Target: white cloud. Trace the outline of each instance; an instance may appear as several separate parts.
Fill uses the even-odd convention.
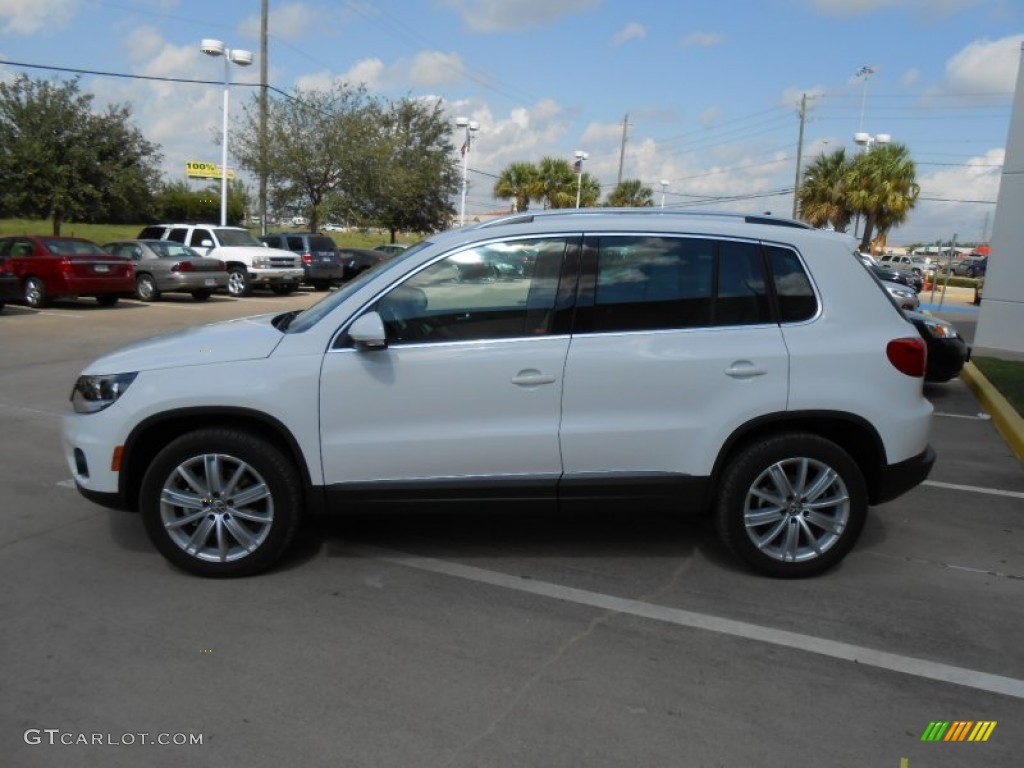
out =
[[[912,88],[919,82],[921,75],[920,70],[916,68],[912,68],[908,70],[900,77],[900,84],[907,88]]]
[[[683,39],[682,43],[684,47],[700,47],[704,48],[716,46],[724,42],[725,39],[723,35],[717,33],[695,32],[688,35]]]
[[[910,215],[909,222],[892,234],[900,242],[946,240],[956,234],[960,242],[972,242],[984,239],[987,222],[989,233],[996,210],[995,205],[967,201],[993,201],[997,199],[1005,153],[1004,148],[995,148],[980,156],[971,157],[964,165],[942,168],[934,172],[922,174],[918,167],[918,182],[921,188],[921,198],[936,198],[920,200]]]
[[[971,7],[981,4],[984,0],[808,0],[808,4],[814,9],[827,15],[842,17],[848,17],[865,15],[876,11],[889,9],[906,10],[931,17],[940,16],[948,16]]]
[[[461,56],[455,52],[446,53],[438,51],[423,51],[416,55],[408,69],[408,80],[415,87],[435,87],[445,85],[453,85],[463,80],[465,69]]]
[[[325,9],[300,2],[275,6],[269,9],[268,28],[275,39],[292,42],[301,41],[313,27],[324,28],[324,19]],[[248,37],[259,39],[261,24],[260,15],[248,17],[241,25],[241,33]]]
[[[370,91],[377,89],[385,72],[385,66],[382,60],[378,58],[371,58],[358,61],[347,72],[342,75],[342,80],[353,84],[365,84]],[[323,90],[322,86],[318,89]]]
[[[602,145],[612,143],[616,145],[621,144],[622,130],[622,123],[590,123],[586,127],[580,140],[582,144],[587,146]]]
[[[702,111],[699,117],[699,122],[703,128],[710,128],[720,122],[724,115],[724,109],[718,105],[714,105]]]
[[[949,90],[955,94],[972,96],[1013,93],[1021,56],[1021,45],[1024,40],[1024,34],[1017,34],[993,41],[987,40],[974,41],[950,58],[946,65],[946,83]]]
[[[600,5],[600,0],[440,0],[440,5],[454,10],[462,19],[465,26],[475,32],[498,32],[527,29],[548,26],[567,16],[595,9]]]
[[[0,0],[0,33],[15,35],[27,35],[61,29],[68,26],[82,6],[81,0]]]
[[[630,40],[644,39],[647,34],[647,28],[642,24],[638,22],[630,22],[613,36],[611,43],[611,47],[620,47]]]

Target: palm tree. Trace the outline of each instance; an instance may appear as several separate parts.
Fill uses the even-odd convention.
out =
[[[870,247],[873,233],[877,228],[879,238],[884,239],[891,228],[905,221],[910,211],[916,204],[921,188],[916,182],[916,168],[906,146],[902,144],[888,144],[873,148],[858,157],[852,165],[848,177],[851,207],[865,215],[865,226],[860,248],[867,251]]]
[[[544,201],[545,208],[567,208],[575,206],[576,198],[577,176],[569,162],[563,159],[548,156],[541,159],[537,167],[537,176],[531,189],[530,198]]]
[[[494,187],[493,193],[496,198],[503,199],[514,199],[516,212],[523,212],[528,210],[531,197],[531,190],[535,188],[538,175],[538,168],[529,162],[513,162],[502,170]]]
[[[836,231],[845,232],[851,220],[853,212],[850,205],[848,183],[851,164],[846,160],[845,149],[841,148],[830,154],[819,156],[805,171],[799,194],[800,218],[812,225],[821,228],[831,225]]]
[[[643,185],[639,179],[628,179],[619,183],[609,195],[608,205],[618,207],[653,207],[653,193],[651,188]]]

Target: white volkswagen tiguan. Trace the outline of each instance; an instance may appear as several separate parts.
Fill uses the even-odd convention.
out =
[[[255,317],[197,327],[135,344],[88,365],[75,384],[63,429],[66,458],[82,495],[105,505],[137,510],[156,548],[184,571],[207,576],[251,575],[271,567],[288,546],[303,516],[370,504],[472,501],[477,510],[513,505],[649,505],[712,515],[729,550],[759,572],[782,577],[817,574],[839,562],[855,544],[870,506],[892,499],[925,480],[936,457],[928,441],[932,408],[923,395],[926,345],[840,236],[774,217],[644,210],[593,209],[528,213],[438,235],[361,276],[305,311]]]

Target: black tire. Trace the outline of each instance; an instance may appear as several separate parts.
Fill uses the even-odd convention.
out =
[[[298,290],[298,284],[272,284],[271,288],[274,294],[282,296],[288,295]]]
[[[196,290],[191,292],[192,298],[198,301],[206,300],[210,298],[212,294],[211,290],[202,289],[200,290]]]
[[[23,299],[26,305],[31,308],[38,309],[43,308],[49,305],[50,301],[47,291],[44,284],[40,279],[34,277],[30,277],[25,280],[23,291]]]
[[[143,273],[136,276],[136,290],[137,296],[141,301],[148,302],[159,300],[161,296],[161,293],[157,286],[155,279],[149,274]]]
[[[793,433],[775,436],[742,448],[731,460],[723,474],[715,512],[719,534],[730,551],[757,571],[771,576],[788,578],[812,576],[831,568],[847,554],[857,541],[865,523],[868,507],[866,487],[862,472],[847,452],[830,440],[808,433]]]
[[[291,542],[301,519],[302,503],[301,486],[295,466],[273,444],[246,432],[232,429],[212,428],[190,432],[174,440],[156,456],[146,472],[140,490],[139,509],[150,540],[166,559],[189,574],[208,577],[230,577],[254,575],[266,570],[276,562]],[[179,468],[186,469],[198,486],[187,482]],[[254,497],[240,504],[239,498],[245,494]]]
[[[314,281],[313,284],[314,290],[319,291],[327,291],[330,287],[330,283],[327,281]]]
[[[227,292],[234,297],[242,297],[249,296],[252,292],[252,285],[248,275],[247,270],[243,267],[231,267],[228,271],[229,275]]]
[[[120,296],[110,294],[96,295],[96,299],[100,306],[105,307],[113,307],[119,302]]]
[[[0,312],[2,312],[6,304],[4,300],[0,300]]]

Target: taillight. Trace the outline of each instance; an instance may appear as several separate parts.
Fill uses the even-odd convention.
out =
[[[307,252],[302,254],[301,259],[303,264],[312,264],[313,260],[312,254]]]
[[[66,274],[70,274],[74,272],[74,266],[72,261],[67,257],[63,257],[60,261],[59,268],[62,273]]]
[[[194,268],[193,264],[189,261],[183,261],[185,262],[180,262],[171,267],[171,272],[191,272]]]
[[[901,338],[890,341],[887,346],[886,353],[891,364],[899,371],[909,376],[919,378],[924,376],[927,362],[927,348],[924,340],[919,338]]]
[[[216,270],[219,271],[225,271],[226,267],[225,263],[221,261],[217,261],[216,264]]]

